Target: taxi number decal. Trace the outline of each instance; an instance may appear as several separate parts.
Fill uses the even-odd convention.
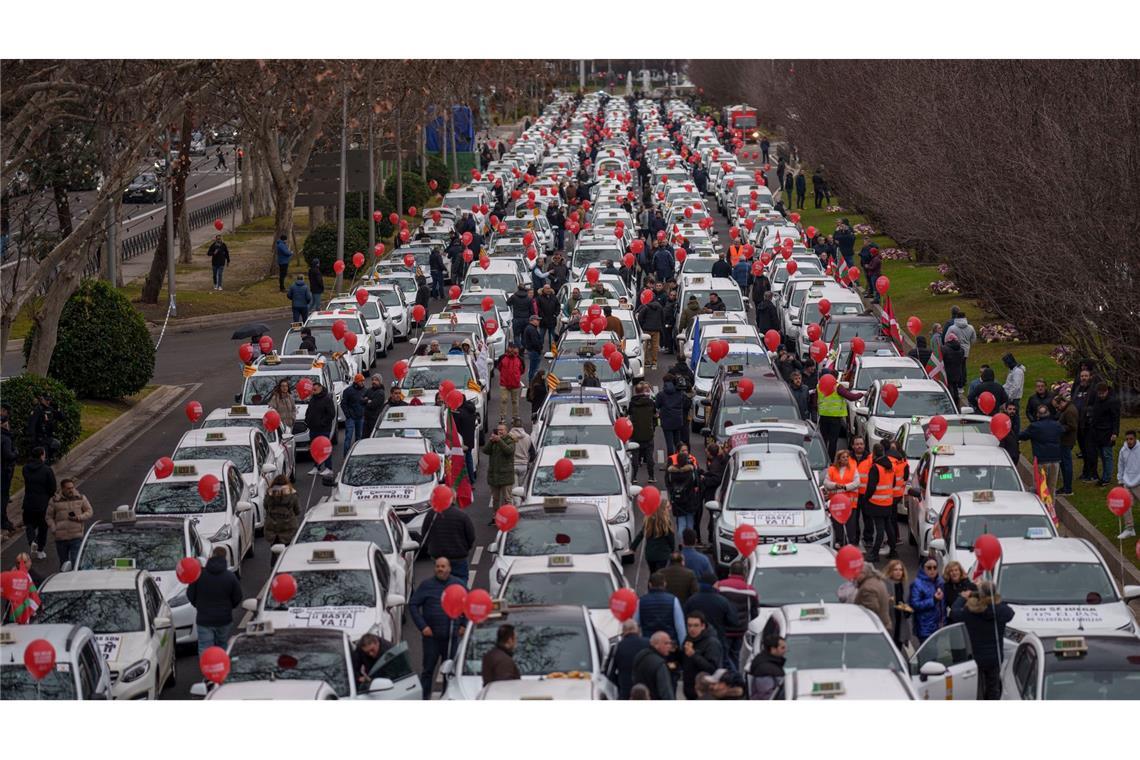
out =
[[[301,627],[315,627],[349,629],[354,628],[357,615],[366,612],[366,607],[318,607],[316,608],[290,608],[289,612],[294,625]]]

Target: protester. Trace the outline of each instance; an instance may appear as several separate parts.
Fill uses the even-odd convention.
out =
[[[469,557],[476,544],[476,534],[473,521],[469,514],[453,502],[442,512],[430,511],[425,517],[423,525],[422,540],[425,554],[435,560],[444,558],[448,560],[451,576],[467,583],[469,576]]]
[[[271,547],[276,544],[287,545],[291,544],[298,528],[301,514],[300,497],[286,475],[280,473],[274,479],[265,496],[264,505],[265,516],[264,537]],[[269,562],[272,569],[277,558],[270,552]]]
[[[675,646],[674,641],[666,632],[658,631],[650,635],[648,647],[638,652],[634,657],[631,693],[631,698],[636,698],[632,692],[640,687],[648,690],[648,698],[656,700],[675,700],[675,685],[668,666],[668,659],[672,656]]]
[[[1134,509],[1136,504],[1140,502],[1140,450],[1137,446],[1137,430],[1127,430],[1125,434],[1125,441],[1120,450],[1117,471],[1118,483],[1132,494]],[[1130,509],[1123,514],[1124,529],[1118,536],[1118,541],[1136,536],[1133,509]]]
[[[1013,609],[1001,599],[990,581],[984,581],[978,585],[978,590],[955,600],[950,611],[949,620],[953,623],[962,622],[965,626],[974,658],[979,670],[979,684],[978,695],[980,699],[997,700],[1001,698],[1002,689],[1001,678],[1002,647],[1006,626],[1015,616]]]
[[[414,624],[422,635],[422,664],[420,676],[423,700],[430,700],[436,666],[442,661],[453,658],[459,641],[466,631],[466,618],[461,615],[454,620],[447,616],[442,607],[442,595],[447,586],[458,584],[463,585],[463,581],[452,575],[450,563],[446,557],[437,557],[434,561],[434,574],[419,584],[409,601],[408,609]]]
[[[757,700],[779,699],[783,697],[783,690],[785,678],[784,666],[786,661],[787,646],[785,638],[780,635],[778,626],[774,618],[769,618],[761,634],[761,650],[753,659],[749,666],[749,691],[750,699]]]
[[[647,483],[655,481],[654,466],[654,441],[657,424],[657,409],[654,400],[650,395],[650,385],[642,380],[636,387],[628,408],[628,413],[633,429],[631,441],[637,444],[637,448],[631,452],[631,483],[636,481],[640,464],[644,463],[647,470]]]
[[[661,428],[665,435],[666,453],[671,455],[677,451],[681,441],[681,430],[687,422],[692,403],[691,399],[676,387],[674,375],[666,374],[663,379],[662,390],[658,392],[655,402],[659,417]]]
[[[854,582],[856,590],[854,597],[854,603],[868,609],[877,616],[889,633],[892,629],[890,595],[884,577],[874,567],[872,563],[865,563],[861,572]]]
[[[207,255],[211,260],[213,287],[214,291],[222,291],[224,270],[227,265],[231,263],[229,251],[227,246],[223,240],[222,235],[217,234],[207,251]]]
[[[925,559],[910,588],[910,605],[914,611],[914,633],[920,645],[945,623],[946,609],[943,582],[938,573],[938,564],[936,558],[930,557]]]
[[[639,598],[635,619],[645,635],[652,636],[661,631],[673,641],[680,641],[685,633],[685,622],[681,604],[677,597],[666,589],[666,581],[661,572],[653,572],[648,579],[648,591]]]
[[[267,405],[278,413],[283,431],[291,432],[296,421],[296,405],[290,383],[288,378],[282,378],[275,386],[267,400]]]
[[[215,546],[198,579],[187,586],[186,593],[188,601],[196,610],[197,645],[199,656],[212,645],[226,649],[233,624],[233,611],[240,606],[244,598],[240,581],[227,566],[227,549],[223,546]]]
[[[28,463],[23,466],[24,492],[22,507],[22,517],[30,554],[37,559],[45,559],[47,554],[43,551],[46,546],[48,530],[46,515],[51,499],[56,495],[57,483],[54,472],[47,462],[47,453],[41,445],[33,448]]]
[[[514,680],[521,680],[520,670],[512,657],[517,645],[517,634],[514,626],[510,624],[501,624],[498,629],[496,635],[496,643],[483,656],[481,664],[482,683],[484,687],[497,681]]]
[[[363,373],[356,373],[352,382],[342,393],[340,405],[345,417],[344,426],[344,455],[347,457],[354,441],[365,438],[364,420],[366,401]]]
[[[610,662],[610,668],[606,675],[613,682],[618,686],[618,700],[628,700],[634,684],[634,661],[640,652],[649,648],[650,644],[649,640],[641,635],[641,630],[637,622],[631,618],[623,622],[621,636]]]
[[[481,452],[488,458],[487,481],[491,489],[491,509],[495,510],[502,504],[511,503],[511,491],[515,483],[515,465],[516,443],[509,433],[505,424],[499,423],[483,447]],[[491,523],[493,525],[493,511]]]
[[[290,300],[292,308],[292,321],[298,323],[303,323],[307,320],[312,300],[312,294],[308,287],[305,283],[303,275],[298,274],[294,283],[290,287],[286,295]]]
[[[68,562],[71,568],[75,570],[85,530],[85,525],[94,515],[92,507],[88,499],[77,490],[74,479],[65,478],[59,481],[60,492],[52,497],[45,514],[46,522],[55,542],[61,568]]]
[[[891,632],[892,638],[898,648],[903,651],[910,647],[911,631],[910,618],[914,612],[909,603],[910,598],[907,574],[905,566],[901,560],[896,559],[888,562],[884,574],[884,581],[887,587],[890,610],[890,623],[888,627]]]
[[[701,611],[695,611],[686,614],[686,624],[687,636],[682,646],[682,673],[683,689],[686,699],[697,699],[695,686],[696,679],[699,674],[715,672],[721,665],[724,659],[724,653],[720,640],[710,628],[707,618]]]

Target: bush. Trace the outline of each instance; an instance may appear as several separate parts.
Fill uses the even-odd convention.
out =
[[[451,180],[451,173],[449,167],[443,161],[441,157],[433,154],[429,154],[427,165],[427,176],[429,181],[434,179],[437,183],[437,187],[436,192],[444,195],[450,186]]]
[[[117,399],[137,393],[149,382],[154,373],[155,347],[141,313],[134,309],[127,298],[104,280],[86,280],[64,305],[59,325],[58,338],[49,366],[48,376],[60,381],[82,398]],[[29,356],[35,331],[34,326],[24,341],[23,353],[26,361]]]
[[[302,255],[309,265],[314,260],[319,260],[322,273],[327,276],[335,276],[333,266],[337,258],[337,226],[335,221],[317,226],[308,236],[302,249]],[[365,254],[365,270],[369,269],[375,257],[368,249],[368,222],[362,219],[355,218],[345,220],[344,274],[347,279],[352,279],[357,272],[352,262],[353,254],[358,251]]]
[[[382,216],[381,220],[376,226],[376,237],[378,241],[392,236],[396,228],[388,218],[389,214],[395,210],[395,206],[385,196],[377,194],[374,198],[375,210],[380,212]],[[367,200],[365,197],[362,214],[361,198],[363,193],[346,193],[345,219],[358,219],[366,221],[370,218],[368,214]]]
[[[27,424],[38,395],[47,394],[57,406],[63,417],[56,427],[55,436],[61,443],[60,455],[67,452],[78,439],[81,431],[81,409],[74,393],[66,386],[55,380],[32,374],[26,374],[5,379],[0,385],[0,395],[5,405],[11,407],[10,424],[13,436],[22,458],[26,459],[34,446],[27,430]]]
[[[405,214],[408,207],[414,206],[420,209],[424,207],[430,196],[428,186],[419,175],[410,171],[403,171],[403,196],[404,208],[398,209],[401,214]],[[386,198],[394,209],[396,205],[396,176],[394,172],[387,180],[385,191]]]

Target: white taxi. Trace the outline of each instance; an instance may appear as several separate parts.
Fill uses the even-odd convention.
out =
[[[394,347],[394,340],[393,331],[383,303],[379,298],[370,294],[363,304],[358,301],[355,295],[334,298],[327,303],[326,308],[330,310],[342,310],[353,309],[357,310],[364,321],[373,338],[377,353],[380,358],[387,357],[388,351]]]
[[[81,571],[56,574],[45,581],[40,591],[41,607],[36,618],[39,624],[87,625],[94,633],[97,644],[110,669],[112,699],[155,699],[168,684],[173,684],[176,676],[174,631],[170,608],[150,574],[135,568],[133,558],[124,558],[117,563],[117,569]]]
[[[1002,556],[994,571],[996,584],[1004,601],[1013,608],[1014,616],[1006,628],[1026,633],[1095,633],[1120,631],[1136,635],[1138,625],[1127,603],[1140,598],[1140,586],[1130,585],[1120,589],[1101,555],[1089,541],[1079,538],[1066,538],[1035,534],[1031,537],[1001,540]]]
[[[354,371],[343,356],[334,353],[327,355],[271,355],[258,360],[254,365],[244,370],[245,378],[242,391],[234,396],[234,406],[230,408],[230,417],[238,418],[251,417],[259,422],[269,409],[268,402],[271,393],[283,380],[289,382],[296,408],[296,417],[292,430],[284,432],[291,435],[295,450],[308,451],[311,434],[304,420],[310,397],[301,400],[296,391],[297,385],[302,379],[321,384],[332,397],[336,406],[338,422],[343,422],[343,411],[339,408],[342,391],[352,382]],[[336,442],[336,431],[332,430],[330,438]],[[330,435],[330,431],[321,431],[321,434]]]
[[[541,504],[546,497],[561,497],[569,501],[595,504],[606,521],[615,549],[624,555],[629,553],[634,531],[633,501],[641,492],[641,486],[629,485],[618,457],[611,447],[597,444],[584,444],[568,448],[553,446],[539,450],[525,485],[515,487],[511,493],[524,505]],[[564,480],[557,480],[554,475],[555,463],[564,458],[570,460],[574,467],[572,474]]]
[[[608,404],[587,401],[583,403],[555,406],[534,425],[531,436],[534,450],[538,451],[548,446],[570,447],[585,444],[609,445],[618,456],[628,480],[631,470],[631,455],[640,445],[632,441],[623,444],[614,429],[616,420],[611,414]]]
[[[240,472],[245,485],[244,499],[254,504],[254,525],[259,531],[264,525],[264,499],[270,485],[278,474],[286,472],[286,463],[277,459],[264,433],[256,428],[244,428],[233,427],[226,428],[190,430],[183,435],[171,457],[176,462],[204,459],[230,460]]]
[[[319,333],[328,333],[331,337],[334,324],[339,321],[344,323],[347,331],[356,335],[357,345],[351,352],[347,352],[344,343],[337,341],[338,351],[344,351],[346,357],[351,357],[354,373],[364,373],[376,364],[377,342],[360,311],[354,308],[324,309],[311,313],[304,324],[304,328],[308,328],[316,338]],[[284,351],[289,352],[293,347],[293,338],[300,330],[291,329],[282,345]],[[318,348],[320,348],[320,341],[318,337]]]
[[[701,275],[683,276],[678,297],[678,304],[685,305],[691,296],[696,298],[702,308],[709,308],[715,312],[735,313],[747,319],[747,309],[738,284],[732,278],[720,278]],[[711,296],[714,292],[723,306],[719,307],[711,303]]]
[[[281,551],[272,576],[266,584],[259,599],[245,599],[242,607],[252,613],[254,621],[271,623],[274,628],[330,628],[345,631],[355,643],[366,633],[372,633],[387,641],[397,642],[401,639],[400,614],[407,601],[402,593],[403,587],[395,587],[389,564],[377,545],[365,541],[295,543]],[[274,578],[283,574],[291,575],[297,586],[296,594],[285,603],[278,602],[269,591]]]
[[[273,460],[284,463],[284,470],[292,480],[295,476],[295,459],[296,437],[291,430],[284,430],[283,425],[274,431],[265,430],[262,417],[251,414],[248,407],[240,405],[214,409],[203,419],[201,427],[205,429],[220,428],[253,428],[261,431],[269,445]]]
[[[938,381],[927,379],[875,380],[860,401],[851,402],[851,409],[854,415],[854,425],[853,434],[871,441],[878,441],[884,438],[894,438],[900,426],[914,416],[927,417],[957,413],[957,407],[947,388]],[[890,404],[883,391],[888,385],[897,388],[897,398]]]
[[[990,433],[990,417],[985,415],[972,415],[955,414],[942,416],[947,426],[946,431],[941,439],[935,439],[929,431],[930,417],[913,416],[899,428],[894,438],[897,450],[904,453],[913,472],[919,461],[932,445],[943,443],[954,445],[977,444],[997,446],[999,442]]]
[[[564,380],[580,383],[586,373],[585,364],[591,363],[601,387],[611,393],[623,411],[627,408],[632,395],[632,372],[625,364],[614,370],[601,352],[597,353],[590,347],[582,345],[572,353],[560,351],[551,362],[547,372],[548,382],[557,383]]]
[[[485,386],[481,383],[472,358],[463,354],[440,354],[410,357],[407,373],[399,385],[409,403],[418,398],[423,405],[434,405],[440,384],[447,379],[469,400],[473,402],[476,409],[476,427],[481,431],[480,438],[487,432],[487,392]]]
[[[472,356],[485,355],[485,363],[481,376],[488,376],[491,363],[505,352],[506,340],[506,329],[497,329],[494,336],[488,337],[482,315],[468,312],[446,311],[430,315],[427,319],[420,338],[420,344],[430,341],[436,334],[459,333],[466,335],[473,345]],[[452,347],[441,343],[441,349],[446,352]]]
[[[334,700],[338,699],[334,690],[326,682],[310,680],[303,681],[293,680],[289,681],[268,680],[258,681],[227,682],[206,694],[205,700],[242,701],[261,701],[270,700],[293,701]]]
[[[1083,633],[1062,635],[1038,635],[1030,633],[1019,637],[1013,654],[1005,658],[1002,674],[1002,699],[1011,700],[1140,700],[1140,638],[1130,634]]]
[[[511,607],[538,605],[568,605],[585,607],[589,612],[596,630],[607,640],[620,636],[622,626],[609,609],[610,596],[618,589],[629,587],[620,564],[611,556],[593,555],[554,554],[545,556],[520,558],[514,560],[496,596]]]
[[[5,700],[105,700],[111,698],[111,677],[107,662],[93,632],[86,625],[64,624],[41,624],[19,625],[11,624],[0,627],[0,692]],[[24,664],[25,651],[30,643],[40,639],[46,640],[54,648],[56,661],[53,671],[37,682]]]
[[[1044,504],[1036,494],[1022,491],[983,491],[957,491],[946,500],[932,525],[919,525],[921,533],[918,543],[920,555],[934,554],[940,558],[940,565],[957,560],[968,574],[972,573],[975,560],[973,549],[976,539],[985,532],[1000,539],[1025,537],[1029,531],[1044,531],[1046,535],[1057,536],[1057,530]]]
[[[412,325],[411,306],[405,298],[403,289],[398,284],[370,280],[362,283],[359,288],[367,291],[370,296],[377,298],[384,308],[391,322],[393,340],[407,340],[410,334]]]
[[[125,559],[134,560],[136,568],[148,571],[170,607],[177,645],[197,642],[196,611],[187,598],[187,586],[178,579],[176,569],[183,558],[194,558],[204,565],[208,558],[206,545],[192,520],[182,517],[137,517],[129,507],[121,507],[113,512],[111,521],[98,521],[91,526],[83,540],[74,569],[80,571],[114,569],[117,562]]]
[[[161,516],[188,517],[203,538],[212,545],[206,554],[210,555],[214,547],[221,546],[226,549],[228,568],[240,575],[240,564],[246,556],[253,556],[254,524],[254,505],[245,498],[246,485],[240,473],[233,463],[226,460],[202,460],[176,462],[172,475],[161,479],[150,469],[133,503],[133,511],[138,517]],[[218,493],[209,501],[204,501],[199,491],[199,480],[207,475],[213,475],[219,482]]]
[[[610,643],[596,631],[587,609],[577,606],[529,606],[512,608],[497,604],[498,609],[484,622],[468,626],[460,642],[454,659],[446,661],[441,668],[445,681],[445,691],[442,698],[448,700],[469,700],[477,698],[482,689],[482,657],[495,644],[498,627],[507,622],[515,627],[518,644],[512,656],[524,681],[575,679],[589,682],[589,699],[616,699],[616,688],[603,672]]]

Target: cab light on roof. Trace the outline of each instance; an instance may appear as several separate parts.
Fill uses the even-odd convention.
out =
[[[561,568],[572,567],[574,566],[573,557],[572,555],[550,555],[548,558],[548,567],[553,568]]]
[[[248,410],[246,406],[240,405],[230,406],[229,413],[230,416],[248,416]]]
[[[224,432],[208,432],[205,437],[205,441],[224,441],[226,436]]]
[[[544,512],[552,513],[565,512],[567,508],[566,499],[563,497],[544,497],[542,505]]]
[[[334,549],[313,549],[310,560],[309,559],[310,564],[327,563],[333,563],[337,562],[336,554]]]
[[[778,556],[783,555],[793,555],[798,553],[798,546],[792,542],[779,542],[771,545],[769,552],[770,555]]]
[[[116,508],[112,513],[112,523],[124,523],[133,522],[135,519],[135,513],[131,506],[127,505],[123,505]]]
[[[249,621],[246,625],[245,634],[251,636],[257,636],[272,635],[274,631],[272,620],[265,620],[259,620]]]
[[[1063,637],[1058,637],[1054,642],[1053,652],[1060,657],[1078,657],[1088,653],[1088,647],[1086,639],[1080,636],[1065,636]]]
[[[136,566],[136,560],[133,558],[112,558],[112,568],[118,570],[133,570]]]
[[[1053,535],[1047,528],[1039,526],[1027,528],[1024,538],[1028,540],[1047,540],[1053,538]]]
[[[304,323],[300,322],[292,322],[290,326],[291,330],[298,330],[302,328]]]
[[[191,464],[190,465],[182,464],[183,465],[176,464],[172,474],[175,476],[194,476],[198,474],[197,471],[196,466]]]
[[[888,349],[876,349],[875,356],[884,357],[892,357],[896,355]]]
[[[592,417],[592,410],[590,407],[582,406],[572,406],[569,412],[569,417]]]
[[[424,389],[418,388],[413,388],[407,391],[407,395],[414,397],[419,397],[424,395]]]
[[[979,503],[989,503],[993,502],[995,498],[992,490],[979,490],[972,493],[973,501]]]
[[[811,695],[818,697],[831,698],[841,696],[845,693],[844,684],[839,681],[831,681],[827,682],[812,682]]]
[[[942,456],[954,454],[954,447],[949,444],[940,444],[931,448],[934,454]]]
[[[398,411],[390,411],[389,414],[388,419],[394,421],[403,421],[405,418],[405,413]]]
[[[264,364],[272,366],[277,365],[281,363],[280,357],[275,353],[274,353],[264,357]]]
[[[338,517],[351,516],[357,516],[356,506],[352,504],[339,504],[333,506],[333,515]]]
[[[569,449],[564,452],[565,458],[573,460],[582,460],[588,458],[588,452],[583,449]]]
[[[10,630],[4,629],[0,629],[0,644],[6,645],[10,645],[15,643],[15,638]]]
[[[827,617],[826,607],[819,606],[821,607],[807,607],[801,608],[799,618],[801,620],[821,620]]]
[[[760,460],[756,459],[743,460],[741,464],[742,469],[752,470],[760,468]]]

